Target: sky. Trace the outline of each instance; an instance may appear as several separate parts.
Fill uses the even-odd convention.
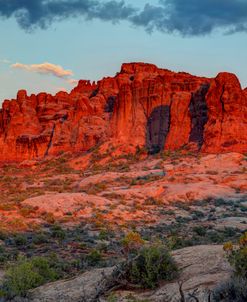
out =
[[[0,0],[0,103],[5,99],[15,98],[18,89],[26,89],[29,94],[44,91],[52,93],[62,90],[70,91],[79,79],[98,80],[105,76],[114,76],[124,62],[145,62],[176,71],[184,71],[197,75],[215,77],[220,71],[227,71],[235,73],[239,78],[244,89],[247,85],[247,0],[241,0],[144,0],[48,0]]]

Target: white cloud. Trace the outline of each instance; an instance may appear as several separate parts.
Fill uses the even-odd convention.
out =
[[[68,89],[64,87],[56,87],[56,90],[59,92],[63,91],[64,92],[68,92]]]
[[[43,74],[47,74],[52,75],[59,78],[66,78],[73,75],[73,72],[70,70],[65,70],[62,66],[53,64],[52,63],[44,62],[46,63],[38,64],[33,64],[29,65],[20,63],[16,63],[11,65],[12,68],[26,70],[26,71],[38,73]]]
[[[10,61],[6,59],[0,59],[0,63],[7,64],[11,64],[11,61]]]
[[[77,85],[78,84],[78,80],[72,79],[68,79],[68,83],[72,85]]]

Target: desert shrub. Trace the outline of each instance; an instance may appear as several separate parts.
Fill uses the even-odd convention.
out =
[[[34,234],[33,237],[32,243],[37,245],[47,243],[49,239],[49,234],[47,233],[39,232],[41,233]]]
[[[7,233],[2,230],[1,229],[0,227],[0,240],[4,240],[8,238],[8,237]]]
[[[213,171],[210,170],[205,172],[207,173],[205,174],[214,175],[218,175],[218,171],[215,171],[211,170]]]
[[[9,211],[13,210],[13,205],[10,203],[1,203],[0,206],[0,210],[3,211]]]
[[[16,234],[13,239],[15,244],[15,245],[19,246],[23,246],[27,244],[28,241],[26,236],[21,234]]]
[[[26,257],[18,260],[17,264],[13,265],[7,270],[3,285],[2,286],[2,291],[6,297],[22,296],[26,296],[28,290],[39,286],[47,282],[55,280],[57,276],[55,271],[51,268],[47,259],[40,257],[35,257],[27,261]]]
[[[192,219],[190,217],[186,217],[178,216],[175,218],[177,223],[179,224],[183,224],[187,223]]]
[[[204,218],[205,216],[206,215],[202,212],[197,210],[195,210],[192,212],[192,216],[194,220],[198,220]]]
[[[114,293],[111,293],[107,298],[107,302],[117,302],[118,300],[117,294],[116,296]]]
[[[48,223],[50,224],[54,224],[55,222],[55,218],[53,214],[54,213],[48,212],[43,212],[41,215],[44,220]]]
[[[224,245],[224,249],[227,254],[227,258],[230,263],[234,269],[234,275],[226,282],[222,284],[214,290],[213,297],[215,302],[221,302],[219,301],[230,302],[247,302],[247,232],[241,236],[238,247],[234,247],[230,241]]]
[[[208,238],[209,242],[217,243],[221,244],[220,243],[224,242],[224,238],[223,234],[222,234],[215,230],[211,230],[207,232],[207,240]]]
[[[8,261],[10,257],[9,253],[7,253],[7,251],[3,248],[5,247],[0,246],[0,265],[3,264]]]
[[[233,267],[236,275],[243,278],[247,279],[247,232],[241,236],[239,242],[239,246],[236,248],[234,248],[231,242],[226,243],[224,246],[224,250],[226,251],[228,260]]]
[[[133,185],[144,185],[144,184],[159,180],[163,178],[164,176],[164,174],[163,173],[159,174],[152,174],[151,172],[151,174],[143,176],[139,176],[136,178],[132,179],[131,184],[130,182],[131,187]]]
[[[128,253],[137,251],[142,245],[143,247],[144,241],[143,239],[142,239],[140,234],[136,232],[130,231],[132,232],[127,233],[123,239],[122,239],[121,243],[124,249],[125,250],[123,251]]]
[[[133,295],[132,294],[128,294],[126,297],[126,302],[151,302],[151,300],[147,299],[143,299],[145,300],[137,298]]]
[[[246,302],[247,300],[247,284],[246,279],[242,278],[235,277],[233,278],[232,278],[228,281],[220,285],[214,290],[213,295],[213,301],[216,302]]]
[[[201,236],[205,236],[207,231],[207,229],[205,227],[201,226],[197,226],[193,228],[193,230],[197,235]]]
[[[102,192],[103,191],[107,189],[107,184],[105,182],[102,182],[94,184],[89,184],[89,185],[83,188],[82,187],[82,191],[90,195],[95,195]]]
[[[190,205],[182,202],[176,202],[175,205],[177,208],[182,209],[185,211],[190,211]]]
[[[56,273],[57,278],[61,279],[66,277],[68,276],[68,272],[70,272],[71,267],[72,269],[73,263],[72,265],[65,259],[67,258],[61,258],[57,253],[53,252],[46,257],[46,258],[49,264],[50,268],[54,270]],[[77,260],[79,260],[78,257]]]
[[[145,205],[149,206],[153,206],[153,205],[155,206],[159,206],[163,204],[162,200],[161,199],[153,198],[155,197],[150,197],[146,199],[144,203]]]
[[[143,299],[145,300],[141,299],[141,300],[137,298],[131,294],[130,294],[126,296],[124,300],[127,302],[152,302],[148,299]],[[107,298],[107,302],[118,302],[121,298],[115,294],[113,293],[111,293]]]
[[[52,226],[51,229],[52,233],[51,234],[52,237],[57,239],[61,240],[65,239],[66,235],[66,232],[62,229],[63,228],[59,225],[56,224]]]
[[[20,213],[23,217],[28,218],[32,216],[32,214],[34,214],[36,210],[34,207],[30,206],[22,206],[20,209]]]
[[[101,252],[96,249],[93,249],[87,256],[86,258],[88,262],[89,265],[93,266],[97,265],[102,259],[102,255]]]
[[[240,205],[239,207],[241,212],[247,212],[247,207],[243,205]]]
[[[100,240],[109,240],[112,235],[111,232],[110,232],[106,229],[104,229],[100,231],[98,238]]]
[[[228,202],[230,202],[221,198],[216,199],[214,200],[214,204],[216,207],[225,206],[223,205],[228,205]]]
[[[223,233],[224,237],[229,238],[234,237],[238,234],[239,230],[237,228],[229,227],[225,227],[223,231]]]
[[[166,239],[166,244],[169,250],[174,250],[190,246],[194,245],[193,242],[194,241],[190,238],[187,238],[183,236],[177,232],[172,232]]]
[[[133,260],[130,264],[127,274],[127,279],[132,283],[139,285],[144,288],[155,288],[161,280],[170,280],[174,279],[177,275],[178,271],[177,267],[173,259],[168,251],[163,246],[159,246],[153,245],[154,246],[143,247],[138,254]]]

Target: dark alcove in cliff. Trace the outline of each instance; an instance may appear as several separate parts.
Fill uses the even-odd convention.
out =
[[[152,112],[148,119],[147,124],[147,131],[146,146],[149,152],[149,154],[155,154],[159,152],[164,149],[165,142],[169,131],[170,125],[170,107],[166,105],[167,106],[163,105],[162,106],[156,107]]]
[[[104,110],[104,111],[108,113],[112,113],[114,110],[114,106],[116,101],[116,97],[114,96],[109,96],[106,103]]]
[[[189,109],[190,109],[191,121],[192,125],[191,126],[191,131],[189,141],[197,143],[199,148],[203,145],[204,133],[204,127],[208,120],[208,117],[207,112],[208,112],[206,100],[206,95],[208,91],[209,87],[208,83],[203,85],[201,86],[199,90],[192,94],[192,96]]]

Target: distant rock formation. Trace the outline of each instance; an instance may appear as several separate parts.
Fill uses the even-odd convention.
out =
[[[44,93],[28,96],[25,90],[18,91],[16,100],[5,100],[0,111],[0,161],[22,161],[28,159],[40,158],[50,155],[55,155],[62,151],[68,151],[75,152],[86,151],[98,144],[109,143],[116,147],[124,145],[126,150],[137,147],[146,147],[150,153],[156,153],[163,149],[174,150],[185,147],[207,153],[238,152],[247,152],[247,89],[242,90],[239,82],[235,74],[221,73],[214,79],[193,76],[183,72],[176,73],[168,70],[158,68],[154,65],[142,63],[129,63],[122,65],[121,71],[114,77],[103,78],[98,83],[81,80],[78,84],[70,93],[60,92],[54,96]]]

